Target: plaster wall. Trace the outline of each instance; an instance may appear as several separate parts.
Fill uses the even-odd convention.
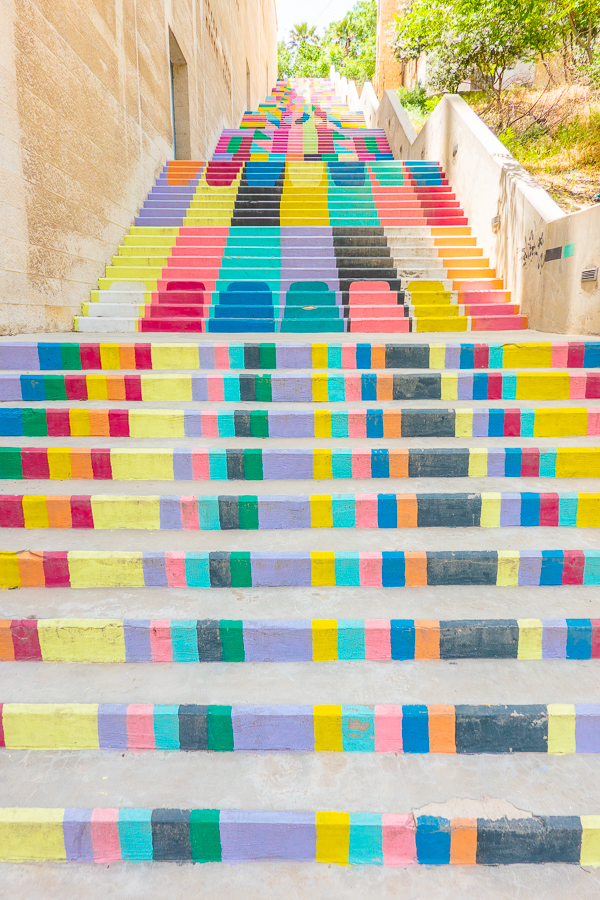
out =
[[[171,112],[169,31],[185,59],[189,105],[189,130],[178,148],[181,156],[204,160],[211,155],[222,128],[237,125],[246,106],[247,66],[250,73],[250,97],[253,108],[263,99],[277,76],[275,0],[7,0],[0,0],[0,68],[1,90],[0,141],[1,247],[0,254],[0,333],[71,331],[73,314],[78,313],[121,240],[165,160],[173,156]]]

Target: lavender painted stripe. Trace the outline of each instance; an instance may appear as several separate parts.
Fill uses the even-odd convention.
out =
[[[273,410],[268,412],[269,433],[270,437],[314,437],[314,414],[312,410],[293,412],[281,412]]]
[[[272,496],[258,496],[258,512],[259,528],[263,529],[300,528],[310,528],[311,516],[309,496],[300,496],[296,498],[288,498],[276,495]]]
[[[288,376],[273,374],[271,378],[272,402],[312,402],[312,377]]]
[[[566,619],[554,618],[556,619],[543,619],[542,654],[542,658],[562,659],[566,659],[567,631]]]
[[[445,354],[445,368],[450,369],[460,369],[460,358],[461,344],[447,344]]]
[[[521,515],[521,497],[520,493],[507,493],[502,495],[501,500],[501,505],[500,524],[502,527],[511,526],[519,526]]]
[[[192,458],[191,451],[181,448],[175,448],[173,451],[173,463],[174,479],[178,481],[193,480]]]
[[[142,214],[141,216],[136,216],[134,221],[136,226],[147,226],[150,218],[152,221],[152,227],[180,227],[183,223],[183,217],[173,218],[158,218],[150,217],[146,214]]]
[[[285,556],[279,553],[253,552],[251,563],[252,583],[254,587],[263,586],[311,586],[311,562],[310,553],[304,552],[289,552]]]
[[[21,343],[0,345],[0,369],[38,371],[40,370],[38,347],[38,343],[28,343]]]
[[[215,367],[215,344],[198,344],[199,368],[214,369]]]
[[[233,732],[234,746],[235,751],[303,751],[308,752],[314,750],[313,706],[282,706],[233,706],[231,715]]]
[[[596,753],[600,752],[600,706],[594,705],[583,704],[575,706],[576,718],[576,752],[581,753]]]
[[[203,375],[197,375],[193,374],[191,378],[192,390],[192,399],[195,401],[204,401],[208,400],[208,389],[207,376]]]
[[[98,708],[98,731],[99,745],[100,749],[127,749],[128,745],[127,736],[127,705],[115,704],[100,704]]]
[[[22,399],[21,384],[19,375],[2,375],[0,378],[0,401],[13,401]],[[39,363],[36,367],[39,371]]]
[[[457,379],[457,395],[458,399],[472,399],[473,395],[473,373],[459,373]]]
[[[145,586],[160,587],[166,587],[168,584],[165,565],[165,557],[164,553],[158,552],[143,552],[143,566],[144,582]]]
[[[202,437],[202,427],[201,410],[184,410],[184,432],[187,437]]]
[[[245,658],[246,662],[283,661],[312,661],[312,620],[271,621],[267,620],[244,621],[243,629]]]
[[[93,862],[94,858],[91,831],[91,809],[65,808],[63,818],[63,832],[66,857],[67,861],[74,861]]]
[[[520,551],[520,555],[518,584],[521,586],[530,585],[539,586],[541,573],[542,557],[541,551]]]
[[[181,498],[178,496],[161,496],[159,505],[160,515],[160,526],[161,530],[182,530],[181,511]]]
[[[263,450],[262,456],[263,464],[263,480],[290,479],[313,479],[313,449],[290,450],[278,449],[276,450]]]
[[[277,368],[288,368],[292,369],[297,368],[312,368],[312,349],[310,345],[306,344],[279,344],[276,348],[276,356]]]
[[[281,229],[282,240],[288,237],[303,237],[301,236],[317,237],[326,235],[331,237],[333,233],[331,226],[283,226]]]
[[[505,451],[501,448],[488,448],[488,466],[487,473],[488,477],[495,476],[503,477],[505,473]],[[487,433],[487,421],[486,423],[486,435]]]
[[[472,431],[474,437],[488,437],[489,421],[489,410],[477,408],[473,412],[473,420]],[[489,452],[495,451],[497,448],[490,448]],[[497,474],[504,474],[504,470],[502,468],[502,472]],[[488,475],[492,474],[488,470]]]
[[[226,862],[239,862],[263,859],[280,859],[300,861],[316,861],[316,813],[298,812],[244,811],[221,811],[219,824],[222,852],[222,860]]]
[[[148,662],[152,661],[150,632],[151,620],[124,620],[124,625],[125,653],[127,662]]]

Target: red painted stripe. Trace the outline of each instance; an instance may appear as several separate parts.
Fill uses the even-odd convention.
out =
[[[152,369],[151,344],[147,343],[135,343],[135,365],[136,369]]]
[[[64,377],[65,381],[65,387],[66,395],[68,400],[87,400],[87,386],[85,374],[75,373],[66,373]]]
[[[593,372],[588,372],[586,378],[586,388],[585,395],[586,399],[596,399],[600,398],[600,374]]]
[[[559,498],[557,493],[549,493],[547,494],[540,494],[540,511],[539,526],[557,527],[559,524]]]
[[[53,436],[62,437],[71,435],[71,429],[68,409],[47,409],[46,412],[48,435]]]
[[[15,660],[42,661],[42,655],[39,640],[37,620],[26,620],[13,620],[11,624],[11,630],[15,656]]]
[[[47,448],[22,448],[21,453],[22,470],[24,479],[49,479],[49,469],[47,452]]]
[[[502,373],[490,372],[488,375],[488,399],[502,399]]]
[[[137,374],[129,374],[124,376],[126,399],[128,401],[142,401],[141,382],[141,376]]]
[[[68,564],[67,551],[60,551],[56,552],[44,551],[43,558],[43,565],[46,584],[46,587],[57,587],[61,586],[70,587],[70,580]]]
[[[592,658],[600,658],[600,619],[591,619],[592,627],[591,657]]]
[[[486,344],[476,344],[474,352],[474,369],[484,369],[488,368],[489,362],[489,346]],[[488,374],[488,391],[489,389],[489,376]]]
[[[504,416],[504,436],[520,436],[521,429],[520,416],[520,409],[506,409]]]
[[[91,500],[90,496],[80,495],[73,495],[70,499],[71,506],[72,528],[94,528],[94,524],[91,505]]]
[[[110,437],[130,437],[129,424],[129,411],[125,409],[112,409],[108,411]]]
[[[579,585],[583,584],[583,580],[585,564],[585,559],[584,552],[580,550],[564,550],[563,573],[562,579],[563,585],[568,584]]]
[[[103,480],[112,480],[112,470],[110,456],[110,449],[106,448],[95,449],[95,448],[91,450],[91,456],[92,470],[94,479]]]
[[[567,368],[582,368],[584,365],[585,346],[583,342],[569,342],[567,354]]]
[[[102,369],[100,353],[100,347],[99,343],[84,343],[80,345],[80,351],[81,365],[82,369]]]
[[[521,477],[539,477],[539,469],[540,453],[539,448],[522,448]]]
[[[24,528],[24,516],[22,506],[22,497],[13,495],[8,495],[0,497],[0,528],[13,527]]]

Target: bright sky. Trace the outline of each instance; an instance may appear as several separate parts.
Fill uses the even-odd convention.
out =
[[[287,40],[290,31],[293,26],[302,22],[307,22],[309,26],[315,26],[321,36],[325,27],[333,21],[341,19],[355,4],[356,0],[301,0],[276,0],[278,23],[278,40]]]

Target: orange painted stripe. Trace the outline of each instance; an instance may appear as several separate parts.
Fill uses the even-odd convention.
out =
[[[5,661],[10,661],[14,660],[14,649],[11,630],[11,620],[1,619],[0,622],[0,660]]]
[[[70,496],[51,495],[46,497],[46,506],[48,517],[48,527],[53,528],[71,528],[72,524]]]
[[[43,565],[43,552],[22,551],[18,556],[18,563],[21,582],[21,587],[45,587],[45,577]]]
[[[126,399],[124,376],[117,374],[111,374],[106,376],[107,399],[113,401],[121,401]]]
[[[91,458],[91,450],[86,448],[71,448],[71,471],[72,479],[93,479],[93,472]]]
[[[386,369],[385,360],[385,344],[371,344],[371,369]]]
[[[417,527],[417,516],[418,508],[417,499],[415,494],[397,494],[397,528],[408,528]]]
[[[393,374],[389,373],[379,373],[377,376],[377,400],[393,400]]]
[[[435,620],[415,620],[415,659],[440,659],[440,630],[439,621]]]
[[[94,409],[89,409],[90,436],[110,436],[110,431],[108,414],[108,410]]]
[[[427,585],[427,555],[425,551],[405,551],[405,582],[406,586],[423,586]]]
[[[456,754],[455,733],[455,708],[451,705],[432,705],[428,707],[429,729],[429,747],[431,753]]]
[[[466,866],[467,865],[476,865],[477,841],[477,820],[472,818],[453,818],[451,821],[451,837],[450,864]]]
[[[133,344],[124,343],[119,345],[119,362],[121,370],[136,370],[135,351],[135,345]]]
[[[397,410],[383,409],[383,425],[384,437],[401,437],[401,411]]]
[[[408,477],[408,471],[409,453],[408,449],[398,449],[389,449],[389,477],[406,478]]]

